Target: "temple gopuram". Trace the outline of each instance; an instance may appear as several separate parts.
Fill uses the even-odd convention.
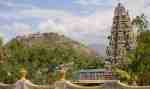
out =
[[[106,50],[108,56],[108,60],[112,65],[116,65],[121,66],[126,65],[127,61],[126,55],[128,51],[129,51],[135,48],[136,39],[132,24],[132,22],[127,9],[120,3],[119,2],[117,6],[114,10],[114,14],[112,26],[111,31],[111,35],[107,38],[111,41],[109,41],[109,45]]]

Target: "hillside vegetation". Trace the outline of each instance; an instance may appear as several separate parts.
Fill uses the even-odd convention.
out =
[[[70,39],[58,34],[54,33],[39,33],[35,34],[32,34],[28,36],[21,37],[17,37],[9,42],[4,46],[7,55],[4,62],[0,66],[0,77],[1,75],[0,81],[7,83],[11,83],[16,81],[17,80],[19,76],[19,72],[20,68],[25,67],[28,71],[28,78],[33,82],[39,84],[51,83],[56,80],[58,79],[58,66],[61,64],[71,64],[67,73],[67,78],[69,79],[73,79],[76,74],[77,71],[81,69],[92,68],[98,68],[103,67],[103,63],[101,62],[102,58],[96,55],[96,53],[83,45]]]

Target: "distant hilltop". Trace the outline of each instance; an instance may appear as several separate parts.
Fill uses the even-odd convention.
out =
[[[30,39],[34,39],[43,38],[44,37],[45,38],[51,36],[52,37],[56,37],[60,36],[64,37],[64,35],[59,35],[56,33],[51,33],[53,32],[49,33],[42,33],[38,32],[36,33],[30,34],[22,36],[16,36],[16,38],[18,41]]]
[[[69,38],[64,36],[65,35],[61,35],[56,33],[51,32],[49,33],[43,33],[37,32],[39,33],[35,33],[27,35],[22,36],[18,36],[12,40],[17,40],[17,41],[22,43],[25,44],[25,45],[30,47],[31,46],[36,46],[40,45],[39,46],[43,44],[47,46],[52,46],[52,45],[54,46],[59,45],[64,46],[62,45],[70,47],[77,49],[78,49],[82,52],[81,53],[85,54],[98,56],[98,52],[97,54],[96,50],[93,49],[85,46],[85,45],[82,44]],[[8,43],[9,44],[11,41]]]

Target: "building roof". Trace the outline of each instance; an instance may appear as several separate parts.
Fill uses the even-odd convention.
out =
[[[79,71],[80,73],[83,72],[81,73],[86,72],[104,72],[109,71],[111,70],[103,69],[83,69]]]

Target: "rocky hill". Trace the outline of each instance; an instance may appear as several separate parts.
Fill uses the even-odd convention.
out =
[[[44,44],[44,46],[51,47],[59,46],[68,48],[72,48],[77,50],[77,48],[80,52],[81,53],[88,55],[90,55],[97,56],[97,55],[96,51],[88,47],[87,47],[80,43],[76,41],[72,40],[68,38],[63,35],[60,35],[56,33],[34,33],[36,34],[32,34],[25,36],[18,36],[14,39],[11,41],[15,40],[22,43],[27,46],[29,47],[38,46],[36,47],[40,46],[39,47]],[[8,42],[11,43],[11,42],[12,41]]]

